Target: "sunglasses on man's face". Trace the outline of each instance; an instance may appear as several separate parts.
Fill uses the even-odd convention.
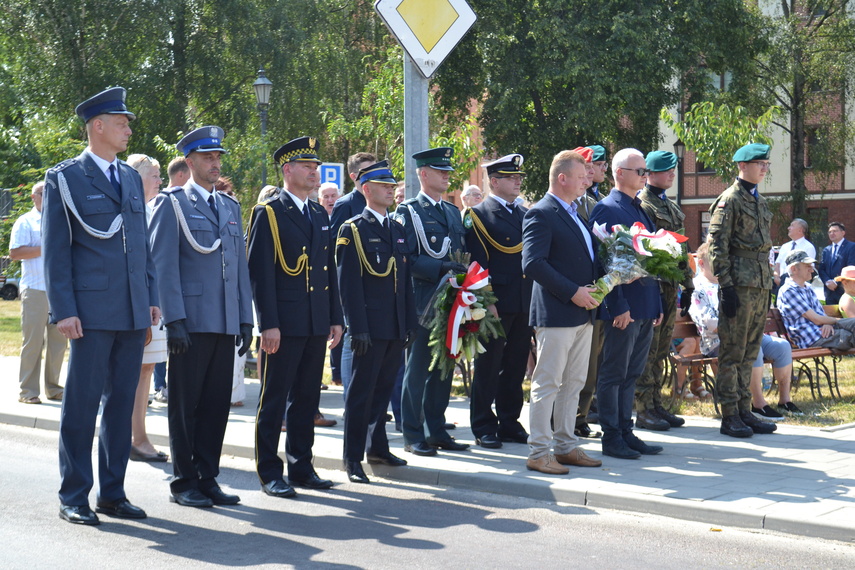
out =
[[[636,169],[625,167],[618,167],[619,169],[636,173],[638,176],[643,177],[649,175],[651,171],[645,168],[634,168]]]

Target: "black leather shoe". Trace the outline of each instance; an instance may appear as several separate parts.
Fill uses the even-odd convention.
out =
[[[643,455],[655,455],[662,452],[663,450],[662,446],[649,445],[633,434],[631,433],[623,437],[624,441],[629,448],[642,454]]]
[[[183,506],[203,508],[208,508],[213,506],[213,501],[196,489],[191,489],[183,492],[173,492],[170,497],[170,502],[176,503]]]
[[[753,437],[754,431],[744,423],[739,414],[723,417],[720,429],[720,433],[726,435],[737,438],[744,438]]]
[[[429,441],[428,444],[432,447],[449,451],[462,451],[467,450],[470,446],[467,444],[462,444],[455,441],[454,438],[450,438],[450,439],[442,441]]]
[[[641,453],[632,449],[622,441],[606,445],[604,442],[602,449],[602,454],[613,457],[624,459],[638,459],[641,455]]]
[[[96,514],[92,511],[88,505],[75,506],[60,504],[59,517],[64,520],[73,524],[88,525],[92,526],[101,524]]]
[[[743,423],[755,433],[760,434],[770,434],[777,430],[777,425],[774,423],[761,420],[750,412],[744,411],[746,412],[740,412],[739,416]]]
[[[388,451],[387,453],[380,455],[367,455],[366,457],[368,464],[382,464],[390,466],[403,466],[407,465],[407,461],[394,455]]]
[[[370,482],[361,465],[360,462],[352,461],[346,461],[345,464],[346,471],[349,481],[353,483],[369,484]]]
[[[103,502],[99,501],[96,506],[96,512],[118,518],[131,519],[145,519],[147,516],[144,510],[131,504],[127,499],[123,499],[113,502]]]
[[[448,422],[445,422],[443,426],[445,430],[453,430],[457,428],[456,424]]]
[[[673,414],[661,406],[656,406],[654,409],[655,414],[660,418],[664,420],[669,423],[670,427],[682,427],[685,423],[685,419],[684,419]]]
[[[602,437],[602,432],[596,430],[592,430],[587,423],[583,423],[578,425],[574,430],[574,434],[578,437],[587,438],[598,438]]]
[[[528,440],[529,434],[523,430],[515,433],[499,433],[499,437],[500,441],[505,442],[527,444]]]
[[[240,501],[240,496],[225,493],[218,485],[207,489],[200,489],[200,492],[211,500],[214,505],[237,505]]]
[[[487,434],[476,438],[476,444],[484,448],[491,449],[497,449],[502,447],[502,443],[500,439],[495,435],[491,434]]]
[[[289,476],[289,483],[293,486],[314,489],[330,489],[333,485],[333,481],[321,479],[314,471],[308,477],[301,479],[296,479]]]
[[[282,498],[288,498],[295,497],[297,494],[295,490],[282,479],[276,479],[262,484],[262,491],[266,494],[270,496]]]
[[[636,414],[635,426],[639,428],[657,431],[666,431],[671,428],[671,424],[664,419],[660,418],[653,410],[644,410]]]
[[[436,449],[430,446],[424,442],[419,442],[414,444],[407,444],[404,446],[404,450],[413,454],[421,456],[433,456],[437,455]]]

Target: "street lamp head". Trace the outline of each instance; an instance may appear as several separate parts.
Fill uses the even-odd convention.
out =
[[[270,97],[273,84],[265,75],[265,71],[263,68],[258,70],[258,77],[253,84],[258,106],[263,108],[269,105]]]
[[[685,144],[678,138],[674,145],[674,152],[679,160],[683,159],[685,151]]]

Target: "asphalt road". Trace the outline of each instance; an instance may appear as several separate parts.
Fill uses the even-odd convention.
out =
[[[58,519],[56,432],[0,425],[0,568],[184,568],[210,566],[395,568],[680,568],[850,568],[855,566],[855,546],[837,542],[707,525],[664,518],[550,504],[489,494],[389,483],[378,480],[367,486],[345,483],[343,472],[321,472],[340,483],[331,491],[301,491],[298,499],[277,499],[261,494],[251,461],[224,457],[220,483],[227,491],[239,493],[243,500],[237,507],[190,509],[167,502],[169,468],[131,462],[126,483],[128,498],[149,513],[144,521],[122,521],[103,516],[99,527],[76,527]]]

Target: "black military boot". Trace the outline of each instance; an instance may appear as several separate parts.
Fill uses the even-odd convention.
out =
[[[751,428],[746,425],[738,414],[723,417],[720,429],[720,433],[729,436],[739,438],[747,438],[753,436],[754,432]]]
[[[770,434],[777,430],[777,425],[774,423],[761,420],[749,411],[740,411],[739,416],[743,423],[751,429],[752,429],[754,433],[763,434]]]
[[[673,414],[669,411],[660,405],[657,405],[654,409],[655,414],[660,418],[664,420],[669,423],[671,427],[680,427],[685,424],[685,420]]]

